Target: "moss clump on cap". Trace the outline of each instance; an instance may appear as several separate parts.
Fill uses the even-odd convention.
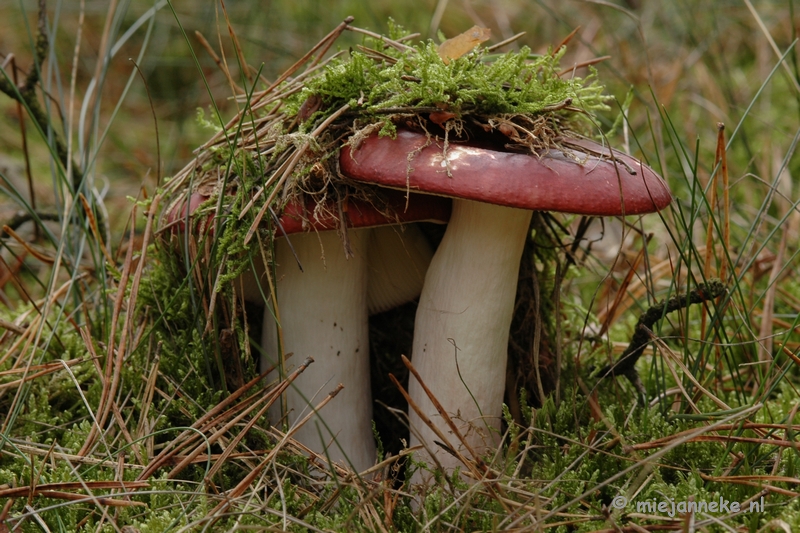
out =
[[[438,111],[451,112],[455,120],[475,119],[478,125],[492,127],[492,121],[514,118],[532,120],[537,115],[546,115],[552,125],[563,124],[583,131],[591,121],[591,113],[608,107],[594,69],[587,78],[559,77],[559,63],[565,51],[565,47],[544,55],[534,55],[527,46],[516,52],[491,54],[481,47],[463,56],[447,62],[440,57],[437,45],[429,41],[402,50],[378,40],[371,40],[370,44],[333,59],[321,74],[307,80],[303,90],[291,96],[286,106],[289,113],[299,113],[302,105],[310,98],[320,98],[322,104],[313,121],[306,121],[301,128],[307,131],[343,105],[349,105],[351,112],[345,116],[352,120],[354,114],[361,122],[379,121],[389,124],[400,115],[424,115]]]

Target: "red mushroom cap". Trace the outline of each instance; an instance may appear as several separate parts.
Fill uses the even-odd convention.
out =
[[[406,193],[386,189],[380,192],[381,199],[391,212],[390,216],[371,203],[358,199],[349,200],[343,212],[348,228],[363,228],[422,221],[445,223],[450,219],[451,203],[448,199],[413,193],[406,199]],[[339,225],[338,210],[333,203],[328,211],[316,212],[313,198],[306,201],[305,211],[298,202],[289,202],[279,219],[285,235],[297,233],[310,229],[321,231],[336,229]],[[185,199],[170,210],[166,218],[166,227],[175,227],[174,231],[183,231],[187,210],[187,203]],[[195,191],[188,199],[188,209],[191,214],[209,197]],[[308,227],[303,226],[304,215],[308,220]],[[210,227],[211,215],[209,215],[207,227]]]
[[[371,203],[358,199],[348,200],[344,214],[348,228],[363,228],[422,221],[445,223],[450,219],[451,202],[426,195],[412,193],[407,201],[405,193],[398,191],[384,190],[379,194],[387,207],[392,211],[389,215]],[[324,214],[314,215],[314,200],[308,200],[305,213],[312,228],[319,231],[336,229],[339,225],[339,220],[335,210],[328,210]],[[303,208],[296,202],[286,206],[280,220],[286,235],[303,231]]]
[[[391,188],[484,202],[517,208],[602,216],[639,214],[658,211],[670,204],[672,197],[666,184],[653,170],[636,159],[588,140],[564,139],[562,143],[578,147],[580,151],[553,149],[539,155],[506,152],[464,143],[450,143],[445,153],[442,145],[422,134],[399,130],[396,139],[372,135],[355,149],[344,148],[340,157],[342,173],[355,180],[368,182]]]

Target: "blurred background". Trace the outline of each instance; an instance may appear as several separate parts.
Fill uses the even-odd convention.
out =
[[[56,55],[45,62],[43,75],[50,98],[51,111],[83,127],[71,127],[74,151],[106,195],[110,210],[125,213],[125,196],[137,196],[141,185],[154,190],[160,153],[162,181],[187,163],[193,149],[211,135],[196,121],[197,109],[209,110],[212,100],[226,118],[236,113],[229,82],[197,36],[202,34],[240,83],[241,76],[226,20],[226,12],[248,65],[271,81],[347,16],[355,16],[354,25],[385,33],[390,19],[425,38],[435,38],[439,30],[448,38],[476,24],[492,29],[493,43],[526,31],[516,43],[542,53],[577,29],[562,66],[566,68],[597,56],[611,56],[596,67],[609,92],[621,104],[632,90],[630,136],[619,130],[614,142],[650,159],[657,152],[668,161],[650,161],[667,176],[694,164],[694,151],[699,148],[699,176],[706,175],[712,162],[717,122],[724,122],[731,132],[740,125],[731,147],[733,180],[752,174],[761,178],[747,181],[753,188],[774,179],[792,148],[800,114],[796,47],[787,52],[787,61],[767,83],[767,77],[795,40],[798,20],[793,1],[690,0],[661,3],[643,0],[611,1],[432,0],[409,2],[353,0],[336,2],[311,0],[241,0],[224,4],[210,0],[177,0],[173,2],[67,0],[47,2],[49,32],[58,45]],[[20,80],[31,67],[32,36],[35,31],[37,2],[6,0],[0,3],[0,59],[10,76],[14,64]],[[17,104],[0,94],[0,164],[10,179],[26,180]],[[43,157],[33,157],[30,163],[40,206],[53,201],[53,186]],[[688,149],[684,158],[665,148],[670,136]],[[336,45],[343,49],[362,40],[359,34],[346,33]],[[797,157],[791,156],[784,171],[797,174]],[[45,149],[36,139],[27,146],[34,155]],[[74,98],[70,98],[72,69],[76,72]],[[610,124],[620,111],[616,105],[606,118]],[[148,87],[134,71],[134,60],[138,63]],[[111,50],[115,53],[108,61],[97,61]],[[662,129],[664,111],[672,124]],[[3,200],[2,218],[11,209]],[[792,195],[788,178],[783,192]]]

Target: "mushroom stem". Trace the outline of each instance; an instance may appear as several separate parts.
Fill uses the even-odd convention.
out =
[[[371,229],[351,229],[347,233],[354,256],[347,260],[339,234],[334,231],[303,233],[290,236],[291,243],[305,271],[301,272],[285,238],[276,240],[277,297],[279,304],[284,353],[293,353],[291,361],[301,361],[310,355],[316,361],[306,369],[287,392],[288,422],[291,426],[305,416],[309,409],[340,383],[345,385],[333,403],[297,431],[295,438],[319,454],[327,453],[333,461],[349,461],[356,470],[362,471],[374,464],[376,452],[371,423],[372,409],[370,386],[367,300],[367,245]],[[272,313],[266,312],[264,322],[262,366],[277,362],[277,333]]]
[[[416,316],[413,350],[413,363],[420,376],[452,418],[472,449],[479,454],[496,447],[499,441],[500,418],[505,380],[508,339],[513,310],[520,261],[531,218],[531,211],[464,200],[454,200],[452,214],[447,230],[427,272]],[[446,469],[451,470],[458,465],[457,459],[434,444],[435,434],[411,409],[410,422],[412,429],[411,446],[424,442]],[[409,385],[409,395],[446,435],[452,435],[419,385],[413,378]],[[449,443],[470,457],[459,440],[454,436]]]
[[[434,253],[427,239],[417,224],[406,224],[373,228],[368,247],[368,309],[369,315],[380,313],[416,299],[421,293],[425,275]]]

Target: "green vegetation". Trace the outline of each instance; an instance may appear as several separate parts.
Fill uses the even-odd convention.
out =
[[[578,109],[589,110],[606,109],[602,89],[595,80],[588,84],[581,77],[561,79],[559,62],[566,49],[534,57],[528,48],[502,54],[488,54],[479,46],[474,52],[445,63],[440,57],[437,44],[427,41],[412,47],[400,49],[369,38],[368,47],[362,51],[355,50],[330,62],[321,75],[308,78],[302,91],[286,103],[290,115],[300,109],[300,104],[315,95],[322,99],[322,117],[345,104],[360,115],[386,115],[388,110],[401,108],[407,113],[421,113],[413,108],[431,108],[450,111],[462,119],[470,115],[484,118],[520,114],[535,115],[563,105],[569,99]],[[580,114],[563,112],[559,115],[590,118]]]
[[[0,248],[0,531],[225,531],[239,529],[413,531],[487,530],[608,531],[681,529],[685,531],[788,531],[799,528],[797,387],[800,350],[800,293],[797,131],[800,88],[794,2],[766,2],[754,9],[709,2],[613,9],[593,2],[556,9],[545,5],[462,8],[453,5],[389,13],[391,5],[352,3],[357,22],[388,35],[382,39],[346,31],[326,55],[309,57],[305,65],[267,92],[279,75],[350,12],[325,13],[300,0],[263,9],[218,8],[217,39],[204,24],[213,12],[184,13],[131,3],[127,11],[88,12],[79,38],[77,2],[48,6],[47,40],[38,39],[36,13],[21,6],[0,6],[0,223],[5,223]],[[435,133],[459,136],[462,127],[492,131],[529,150],[549,146],[565,133],[600,134],[662,170],[677,200],[660,218],[597,223],[575,217],[534,216],[535,246],[528,247],[520,279],[535,280],[518,294],[520,314],[512,327],[513,390],[505,415],[507,431],[499,454],[486,459],[490,476],[476,483],[437,473],[435,486],[422,489],[405,485],[405,469],[428,468],[391,452],[376,477],[362,476],[309,457],[266,418],[284,383],[261,384],[256,378],[252,317],[233,297],[228,283],[271,250],[244,239],[252,226],[269,243],[271,219],[257,217],[273,191],[275,203],[291,196],[291,184],[312,178],[320,196],[347,187],[330,169],[315,175],[314,163],[332,164],[331,151],[353,134],[384,130],[410,118]],[[457,35],[480,17],[497,32],[491,43],[528,29],[509,54],[483,46],[445,64],[434,40],[409,40],[388,15],[404,25]],[[208,192],[193,223],[202,227],[215,212],[218,236],[197,242],[197,253],[159,228],[188,190]],[[645,321],[648,330],[635,329],[639,317],[717,277],[727,289],[719,297]],[[625,380],[598,377],[602,368],[618,358],[636,335],[649,341],[636,365],[646,397]],[[198,26],[225,63],[221,70],[191,35]],[[682,513],[678,504],[727,502],[726,510]],[[520,134],[542,116],[547,134],[535,141]],[[613,57],[590,68],[568,69],[607,52]],[[577,25],[583,26],[568,48],[552,49]],[[384,327],[382,333],[397,352],[401,332]],[[136,57],[150,94],[127,58]],[[401,436],[380,434],[388,451]],[[228,136],[204,146],[226,123]],[[678,513],[657,510],[661,502],[677,505]],[[516,139],[500,129],[501,119],[514,128]],[[224,22],[227,15],[238,41],[234,44]],[[260,69],[243,62],[271,59]],[[23,93],[36,108],[13,100]],[[441,124],[430,118],[436,112],[448,113]],[[726,123],[720,145],[716,122]]]

